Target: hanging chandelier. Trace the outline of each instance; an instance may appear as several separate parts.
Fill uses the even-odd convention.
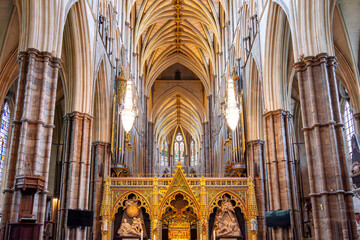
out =
[[[228,80],[227,87],[227,91],[226,89],[227,94],[226,101],[226,106],[225,115],[227,122],[228,125],[231,129],[233,131],[235,130],[238,123],[239,117],[240,112],[238,107],[237,104],[235,92],[235,87],[233,78],[229,78]]]
[[[124,105],[123,109],[121,113],[122,123],[125,131],[128,132],[130,131],[134,122],[135,118],[135,107],[133,103],[132,88],[132,81],[130,80],[127,81],[125,96]]]

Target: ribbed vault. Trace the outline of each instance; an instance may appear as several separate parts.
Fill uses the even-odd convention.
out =
[[[203,131],[202,123],[207,118],[204,106],[192,93],[183,87],[178,86],[173,88],[172,88],[162,94],[155,102],[150,115],[150,119],[154,122],[154,132],[157,142],[161,144],[171,132],[179,126],[186,130],[194,141],[199,144],[201,141],[201,134]]]
[[[202,82],[205,88],[207,93],[211,93],[211,75],[214,74],[216,49],[220,38],[221,27],[218,19],[219,1],[213,0],[208,0],[204,1],[200,0],[146,0],[142,1],[129,1],[128,10],[136,10],[138,18],[132,24],[135,31],[134,44],[140,59],[140,75],[143,75],[145,80],[145,93],[148,95],[153,84],[158,75],[166,68],[176,63],[180,63],[186,66],[198,76]],[[127,22],[131,23],[130,18]]]

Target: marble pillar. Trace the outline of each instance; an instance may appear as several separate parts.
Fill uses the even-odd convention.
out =
[[[355,113],[354,116],[355,132],[358,134],[360,134],[360,113]]]
[[[335,57],[323,53],[316,56],[305,57],[295,64],[299,86],[302,117],[309,176],[310,194],[313,212],[315,235],[315,239],[356,239],[356,229],[354,217],[352,195],[346,161],[343,125],[341,118],[335,69],[337,64]]]
[[[103,191],[103,187],[105,180],[110,174],[111,149],[110,143],[98,141],[92,143],[91,169],[90,194],[90,204],[89,209],[94,211],[94,221],[92,231],[91,229],[90,239],[101,239],[101,222],[100,213],[102,202]]]
[[[18,85],[14,117],[12,129],[11,150],[7,172],[5,188],[5,196],[2,219],[2,227],[6,222],[15,223],[26,220],[34,221],[41,225],[35,231],[40,240],[42,239],[43,225],[45,217],[49,164],[53,127],[56,91],[58,74],[58,69],[61,61],[48,52],[41,52],[35,49],[28,49],[27,51],[19,53],[20,71],[18,81]]]
[[[65,134],[64,138],[65,142],[63,153],[64,158],[62,164],[62,172],[60,196],[60,202],[57,235],[58,239],[85,239],[86,235],[86,228],[69,228],[66,226],[67,220],[67,210],[72,209],[89,210],[89,197],[90,193],[89,189],[90,175],[91,148],[92,132],[92,125],[93,117],[85,113],[75,112],[66,114],[65,119]]]
[[[265,156],[264,141],[259,139],[258,140],[254,140],[246,142],[247,148],[246,154],[247,160],[247,166],[248,176],[251,176],[254,180],[256,196],[258,213],[258,233],[259,239],[266,239],[267,231],[265,220],[265,216],[267,195],[267,191],[266,186],[267,186],[266,173]]]
[[[292,144],[290,130],[290,114],[282,109],[279,109],[274,111],[270,111],[264,114],[266,148],[267,166],[267,172],[269,195],[269,210],[285,210],[290,209],[291,226],[287,228],[272,228],[272,235],[274,239],[299,239],[302,235],[301,230],[300,209],[297,191],[294,157],[292,150]]]

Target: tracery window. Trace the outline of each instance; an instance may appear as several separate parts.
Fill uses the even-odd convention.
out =
[[[174,156],[175,163],[179,162],[184,163],[185,153],[185,148],[183,136],[179,133],[178,133],[175,138],[174,149]]]
[[[10,116],[10,111],[9,106],[7,102],[5,102],[4,108],[4,112],[1,117],[1,121],[0,138],[0,187],[2,184],[3,170],[5,161],[6,147],[8,135],[9,126]]]
[[[355,132],[354,125],[354,118],[353,114],[349,101],[346,101],[345,104],[344,117],[345,129],[346,137],[346,141],[348,149],[350,156],[352,156],[352,152],[351,139]]]

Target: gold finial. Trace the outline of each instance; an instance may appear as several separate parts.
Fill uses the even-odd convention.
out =
[[[239,77],[235,67],[233,67],[233,69],[231,73],[231,78],[232,76],[233,80],[239,80]]]
[[[177,169],[181,169],[181,163],[179,161],[177,164]]]
[[[120,67],[120,71],[118,76],[116,78],[117,81],[122,80],[123,81],[127,81],[125,77],[125,75],[124,68],[122,67]]]
[[[180,94],[178,94],[176,95],[177,101],[177,124],[180,125],[180,108],[181,110],[180,101]]]

